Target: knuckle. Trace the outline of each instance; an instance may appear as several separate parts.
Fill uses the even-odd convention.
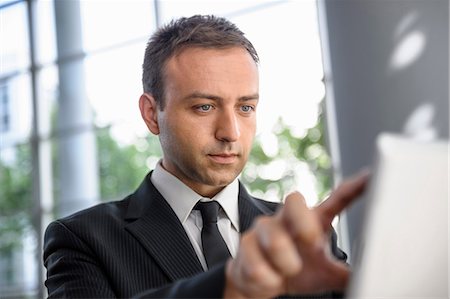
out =
[[[247,281],[253,284],[258,284],[265,278],[266,268],[265,266],[260,263],[258,264],[253,265],[250,267],[246,267],[242,269],[242,275],[245,281]]]
[[[273,235],[272,238],[268,239],[266,243],[266,248],[269,252],[276,253],[282,253],[288,248],[290,244],[288,239],[283,235],[277,234],[278,235]]]

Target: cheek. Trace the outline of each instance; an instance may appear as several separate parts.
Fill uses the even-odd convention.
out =
[[[171,126],[168,129],[168,134],[171,134],[172,145],[176,146],[182,150],[192,152],[196,151],[197,148],[200,148],[207,134],[205,127],[189,121],[185,121],[181,119],[177,122],[173,122]]]
[[[251,148],[253,143],[254,138],[256,133],[256,122],[252,121],[254,122],[246,122],[242,124],[241,135],[243,140],[242,141],[245,145],[246,146]]]
[[[176,125],[176,130],[182,139],[191,147],[195,147],[200,144],[207,143],[214,134],[214,120],[209,118],[192,117],[188,117],[180,118]]]
[[[184,142],[183,138],[184,134],[182,130],[180,130],[184,127],[177,122],[172,120],[174,119],[166,115],[167,116],[159,121],[160,135],[160,141],[164,151],[167,153],[177,151],[177,148],[181,148],[184,146]]]

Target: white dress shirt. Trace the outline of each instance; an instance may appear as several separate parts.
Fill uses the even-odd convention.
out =
[[[207,264],[202,249],[201,235],[202,223],[202,217],[199,210],[193,210],[198,201],[217,201],[221,207],[218,217],[218,228],[227,246],[232,257],[235,257],[239,244],[239,224],[238,201],[239,184],[237,179],[236,179],[215,196],[212,198],[205,198],[195,192],[178,179],[163,168],[160,161],[157,165],[151,176],[152,183],[165,199],[178,217],[186,232],[201,263],[204,269],[207,270]]]

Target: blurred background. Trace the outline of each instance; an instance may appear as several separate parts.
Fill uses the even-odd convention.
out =
[[[212,14],[227,17],[246,33],[260,55],[260,95],[258,130],[252,154],[241,178],[254,195],[278,202],[291,189],[301,190],[311,206],[326,198],[332,186],[371,162],[375,137],[382,131],[396,132],[423,140],[448,139],[449,130],[448,113],[448,0],[367,0],[237,1],[89,0],[0,0],[0,298],[41,298],[46,295],[43,286],[45,274],[42,264],[42,235],[50,221],[103,201],[119,200],[134,190],[162,156],[157,138],[149,134],[140,116],[137,102],[141,93],[141,66],[147,40],[155,29],[176,17],[198,14]],[[349,254],[360,221],[361,203],[342,216],[338,226],[342,246]]]

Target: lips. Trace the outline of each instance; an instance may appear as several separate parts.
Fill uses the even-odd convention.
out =
[[[231,153],[218,153],[216,154],[209,154],[208,157],[216,163],[221,164],[231,164],[235,162],[237,160],[238,156],[237,154]]]

